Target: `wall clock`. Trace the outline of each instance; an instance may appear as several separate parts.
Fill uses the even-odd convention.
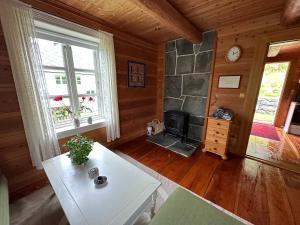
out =
[[[225,57],[227,62],[236,62],[240,59],[242,54],[242,50],[240,46],[236,45],[234,46],[232,46],[227,52],[226,57]]]

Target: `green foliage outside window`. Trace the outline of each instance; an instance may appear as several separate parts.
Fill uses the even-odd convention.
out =
[[[259,94],[259,96],[272,97],[280,97],[282,86],[284,82],[286,76],[285,76],[288,69],[289,63],[287,62],[283,62],[285,63],[269,63],[265,65],[265,67],[263,77]]]

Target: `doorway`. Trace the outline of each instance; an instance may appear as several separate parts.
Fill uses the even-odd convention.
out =
[[[264,67],[263,77],[262,80],[258,97],[254,117],[254,122],[260,123],[264,123],[273,125],[279,102],[285,82],[286,77],[289,67],[290,62],[276,62],[272,63],[266,63]]]
[[[296,94],[300,89],[298,81],[300,77],[297,68],[300,68],[300,41],[293,40],[277,43],[271,43],[268,47],[268,52],[264,62],[264,67],[252,124],[250,137],[249,137],[246,155],[259,160],[291,170],[300,172],[300,136],[289,134],[282,129],[284,125],[291,102],[295,101]]]

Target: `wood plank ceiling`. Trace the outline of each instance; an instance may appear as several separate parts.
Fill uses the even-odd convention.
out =
[[[244,20],[283,11],[285,0],[273,0],[271,1],[261,0],[180,0],[169,0],[170,3],[186,18],[198,29],[204,31],[215,29],[222,26],[235,23]],[[152,17],[136,5],[131,0],[58,0],[61,2],[93,16],[100,18],[110,25],[122,31],[124,31],[142,38],[154,43],[159,43],[179,37],[175,32],[159,23],[157,19]],[[50,0],[45,0],[54,4],[58,1]]]

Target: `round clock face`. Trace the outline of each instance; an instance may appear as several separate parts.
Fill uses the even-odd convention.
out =
[[[230,48],[227,53],[226,58],[228,61],[232,62],[236,62],[241,56],[241,48],[238,46],[234,46]]]

